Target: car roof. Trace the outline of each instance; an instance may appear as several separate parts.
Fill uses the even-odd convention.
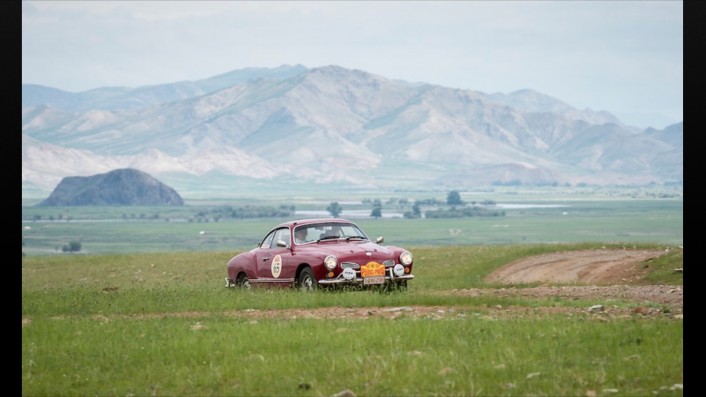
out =
[[[350,223],[355,224],[349,220],[341,218],[310,218],[304,219],[294,220],[282,223],[276,227],[281,227],[285,226],[290,227],[294,226],[303,225],[323,223]]]

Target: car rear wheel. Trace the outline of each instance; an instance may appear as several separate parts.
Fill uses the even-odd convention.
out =
[[[239,275],[236,282],[237,286],[243,289],[250,289],[251,285],[249,280],[245,274],[244,273]]]
[[[311,268],[307,267],[301,270],[301,272],[298,278],[297,285],[298,288],[303,291],[311,291],[316,290],[317,284],[313,276],[313,272],[312,272]]]

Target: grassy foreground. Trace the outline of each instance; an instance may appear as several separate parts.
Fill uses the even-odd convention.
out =
[[[554,306],[587,307],[604,302],[577,300],[449,296],[432,293],[457,288],[484,287],[482,278],[499,266],[521,257],[562,250],[604,246],[604,244],[587,244],[425,247],[415,248],[415,278],[408,291],[390,294],[374,292],[319,292],[311,294],[268,290],[241,291],[224,288],[225,264],[233,252],[164,253],[74,256],[28,256],[22,258],[22,396],[330,396],[347,389],[359,396],[477,395],[482,396],[608,396],[683,395],[683,322],[679,318],[634,316],[607,320],[590,314],[495,317],[490,309],[496,306]],[[310,309],[325,307],[400,307],[412,305],[442,306],[456,314],[444,318],[400,316],[393,319],[310,318],[299,316],[254,319],[245,315],[253,310]],[[650,263],[649,283],[682,284],[683,279],[671,269],[683,267],[682,249],[673,249],[665,256]],[[635,248],[655,248],[654,244],[637,244]],[[628,307],[634,302],[610,302]]]

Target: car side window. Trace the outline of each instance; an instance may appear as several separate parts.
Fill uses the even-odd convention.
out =
[[[266,249],[270,248],[271,245],[275,234],[274,230],[273,232],[269,233],[260,245],[261,250],[262,249]]]
[[[288,228],[281,228],[283,229],[278,229],[275,234],[275,238],[272,242],[272,248],[276,248],[276,243],[279,239],[283,241],[289,245],[290,243],[290,232]]]

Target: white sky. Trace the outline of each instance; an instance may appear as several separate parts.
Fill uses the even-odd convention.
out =
[[[659,1],[337,1],[52,1],[22,1],[22,83],[45,85],[72,92],[110,86],[133,87],[207,78],[237,69],[301,64],[310,68],[329,65],[358,69],[389,78],[502,94],[526,88],[557,98],[576,108],[609,111],[631,126],[661,128],[683,120],[683,1]]]

